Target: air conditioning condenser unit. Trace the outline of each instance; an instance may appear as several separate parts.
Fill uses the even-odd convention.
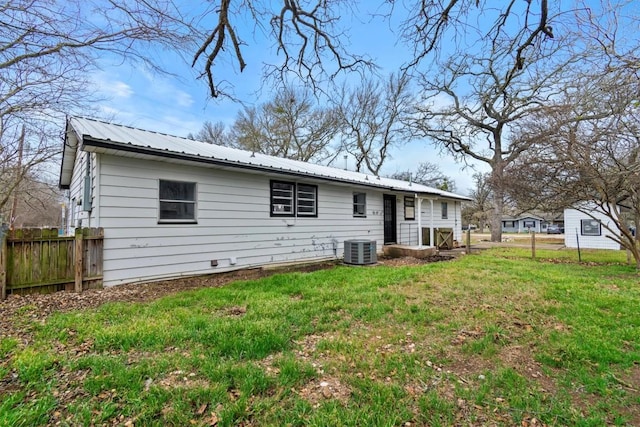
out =
[[[346,264],[361,265],[377,264],[376,241],[373,241],[361,239],[356,240],[348,240],[344,242],[344,261]]]

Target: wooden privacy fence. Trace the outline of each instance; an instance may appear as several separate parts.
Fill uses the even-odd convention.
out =
[[[63,290],[72,290],[79,292],[85,289],[102,287],[103,261],[103,244],[104,236],[102,228],[77,228],[74,236],[59,236],[57,229],[19,229],[10,231],[1,238],[0,255],[0,299],[5,299],[7,294],[47,293]]]

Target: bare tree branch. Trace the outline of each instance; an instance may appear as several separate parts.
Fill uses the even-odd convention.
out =
[[[230,96],[220,90],[215,78],[216,71],[227,58],[237,63],[241,73],[247,66],[243,52],[244,43],[239,33],[239,27],[233,22],[240,22],[245,18],[253,21],[257,29],[270,28],[270,32],[261,35],[270,39],[276,47],[276,54],[283,59],[276,63],[264,64],[265,76],[276,78],[281,82],[287,82],[292,74],[318,92],[322,90],[320,83],[345,72],[361,72],[375,68],[373,62],[367,57],[350,51],[343,46],[349,35],[339,25],[342,15],[351,16],[353,12],[349,0],[320,0],[307,6],[302,0],[283,0],[279,3],[245,2],[234,8],[231,0],[220,0],[215,6],[216,23],[194,56],[192,63],[194,67],[204,58],[202,77],[206,76],[211,96],[215,98],[222,95]],[[231,47],[227,53],[226,47]]]

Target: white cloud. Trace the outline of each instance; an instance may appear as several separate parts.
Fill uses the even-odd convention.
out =
[[[110,84],[110,92],[113,96],[121,98],[129,98],[133,93],[133,89],[127,84],[123,82],[119,81],[115,81]]]
[[[194,101],[191,95],[185,92],[180,90],[176,90],[175,96],[177,105],[181,107],[188,108],[194,103]]]

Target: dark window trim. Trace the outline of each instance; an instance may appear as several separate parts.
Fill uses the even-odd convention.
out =
[[[296,199],[296,184],[293,182],[275,180],[271,180],[269,185],[270,187],[270,200],[269,209],[271,217],[295,217]],[[292,186],[292,198],[291,213],[274,213],[273,207],[274,205],[274,184],[283,184]]]
[[[407,220],[415,220],[416,218],[416,208],[415,197],[405,196],[404,199],[404,219]],[[413,215],[412,217],[407,215],[407,208],[409,207],[413,207]],[[410,202],[409,204],[407,203]]]
[[[295,201],[296,213],[295,211],[297,217],[314,218],[318,218],[318,186],[313,184],[301,183],[295,183]],[[299,200],[299,196],[298,195],[300,186],[305,186],[313,188],[314,192],[314,214],[308,213],[300,213],[298,204]]]
[[[356,218],[365,218],[367,217],[366,210],[367,202],[366,204],[366,199],[367,193],[365,192],[354,192],[352,193],[353,199],[357,195],[363,195],[364,197],[364,203],[362,204],[357,204],[354,199],[353,201],[353,205],[352,203],[353,209],[353,217]],[[357,213],[355,209],[356,205],[363,205],[364,207],[364,213],[362,214]]]
[[[270,217],[279,217],[290,218],[294,217],[305,218],[317,218],[319,210],[318,205],[318,186],[314,184],[302,183],[298,183],[290,181],[274,180],[270,180],[269,186],[270,188],[270,202],[269,207]],[[277,184],[275,183],[288,185],[292,186],[292,208],[290,213],[273,213],[273,200],[274,199],[273,192],[273,184]],[[313,214],[309,213],[300,213],[298,204],[299,200],[298,194],[299,190],[299,186],[306,186],[314,189],[314,208],[315,212]]]
[[[197,213],[198,209],[197,198],[197,188],[198,190],[197,182],[171,179],[164,179],[160,178],[158,181],[158,224],[187,224],[191,225],[193,224],[197,224]],[[188,184],[192,184],[194,187],[194,201],[184,200],[176,200],[160,199],[160,186],[162,181],[169,182],[174,182]],[[167,202],[180,203],[192,203],[194,206],[194,217],[191,219],[164,219],[160,218],[161,212],[160,206],[163,201]]]

